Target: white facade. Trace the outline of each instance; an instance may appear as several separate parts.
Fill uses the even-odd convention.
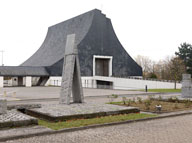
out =
[[[149,80],[137,79],[122,78],[112,77],[96,76],[92,76],[94,77],[82,77],[82,86],[88,88],[97,88],[97,80],[104,81],[112,82],[113,84],[113,89],[125,89],[123,90],[132,89],[130,90],[139,89],[145,89],[146,84],[149,90],[150,89],[173,89],[174,87],[174,82],[156,81]],[[49,77],[51,78],[47,81],[46,86],[60,86],[61,84],[61,77]],[[176,87],[179,88],[181,88],[181,83],[177,83]]]
[[[4,85],[4,77],[2,76],[0,76],[0,87],[3,87]]]
[[[28,76],[24,79],[27,79],[25,80],[26,82],[25,83],[26,87],[31,87],[32,85],[32,77]]]

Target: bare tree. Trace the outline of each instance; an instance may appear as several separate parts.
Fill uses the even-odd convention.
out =
[[[143,77],[147,77],[147,75],[153,71],[153,64],[152,59],[151,61],[148,57],[139,55],[135,58],[135,60],[137,63],[138,64],[142,67],[143,73]]]
[[[171,59],[170,57],[167,57],[163,60],[159,60],[155,65],[155,71],[154,69],[156,76],[157,74],[158,79],[165,79],[170,80],[171,79],[170,72],[169,68]]]
[[[176,88],[176,83],[177,81],[182,79],[182,74],[186,72],[185,64],[183,60],[181,58],[177,57],[173,57],[170,62],[169,66],[170,72],[170,76],[173,81],[174,79],[175,85],[175,90]]]
[[[135,61],[142,67],[143,71],[143,77],[151,77],[153,74],[153,78],[155,76],[159,79],[174,80],[175,84],[174,88],[176,89],[176,82],[181,80],[182,76],[182,74],[186,72],[185,64],[183,60],[181,58],[177,57],[167,57],[163,60],[159,60],[158,62],[155,62],[149,59],[148,57],[139,55],[135,58]]]

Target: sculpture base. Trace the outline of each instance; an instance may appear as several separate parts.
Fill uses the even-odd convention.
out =
[[[91,118],[103,116],[114,115],[123,114],[134,113],[138,113],[141,111],[137,108],[133,107],[126,107],[114,105],[106,104],[87,103],[83,103],[77,104],[79,103],[75,103],[73,104],[68,105],[64,104],[58,104],[44,105],[40,108],[32,109],[27,109],[26,112],[27,114],[40,118],[54,122],[61,121],[69,120],[74,119]]]

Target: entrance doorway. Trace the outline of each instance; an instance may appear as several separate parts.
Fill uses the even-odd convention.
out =
[[[109,76],[109,59],[95,59],[95,75],[98,76]]]
[[[93,76],[112,76],[112,56],[100,56],[94,55],[93,58]]]

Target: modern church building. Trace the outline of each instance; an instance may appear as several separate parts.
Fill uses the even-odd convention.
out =
[[[62,73],[64,56],[67,35],[72,34],[76,34],[76,42],[78,50],[79,59],[82,79],[83,85],[85,87],[97,87],[101,85],[106,85],[113,89],[113,81],[108,81],[107,78],[102,80],[101,77],[121,77],[138,76],[142,76],[142,69],[130,56],[123,47],[117,37],[115,33],[110,19],[105,16],[100,10],[95,9],[85,13],[78,16],[57,24],[50,27],[48,29],[47,35],[42,45],[32,56],[19,66],[0,66],[0,86],[32,86],[55,85],[60,85]]]

